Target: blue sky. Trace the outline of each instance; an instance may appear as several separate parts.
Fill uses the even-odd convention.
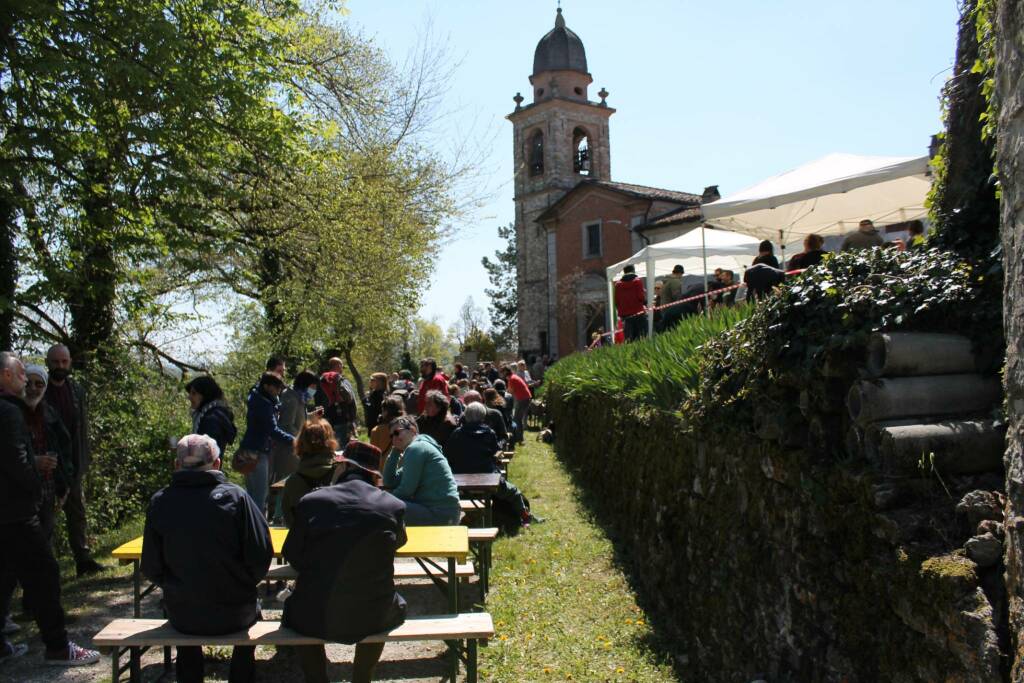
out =
[[[855,2],[796,0],[643,1],[565,0],[562,5],[567,25],[583,39],[592,76],[591,99],[602,86],[610,92],[608,103],[617,109],[610,130],[612,179],[696,193],[715,183],[724,195],[831,152],[889,155],[926,154],[930,136],[941,128],[938,97],[954,60],[957,0],[862,0]],[[347,0],[348,22],[376,41],[399,63],[430,24],[433,38],[443,41],[457,66],[445,96],[446,128],[454,134],[437,138],[443,146],[468,131],[484,156],[479,188],[488,197],[456,229],[456,234],[441,254],[429,288],[423,291],[421,315],[450,324],[468,294],[484,307],[487,280],[479,259],[501,247],[496,228],[513,220],[511,124],[503,119],[514,107],[512,98],[518,90],[528,97],[534,47],[541,36],[554,26],[555,1],[486,2],[461,0]]]

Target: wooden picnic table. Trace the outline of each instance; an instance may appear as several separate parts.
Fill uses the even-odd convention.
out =
[[[396,558],[414,558],[426,571],[429,564],[446,575],[447,581],[442,589],[448,596],[450,613],[458,613],[458,590],[457,563],[466,561],[469,554],[468,528],[462,526],[406,526],[407,542],[396,551]],[[154,584],[142,589],[142,577],[140,565],[144,538],[140,536],[118,547],[111,554],[122,564],[133,563],[133,613],[136,618],[141,617],[141,600],[156,588]],[[283,527],[271,527],[270,532],[274,556],[281,559],[288,529]],[[447,568],[438,564],[434,558],[441,558],[447,561]],[[442,584],[435,581],[440,589]]]
[[[483,514],[482,527],[492,527],[493,496],[500,486],[501,473],[468,473],[466,474],[455,474],[454,477],[461,499],[481,500],[483,504]]]

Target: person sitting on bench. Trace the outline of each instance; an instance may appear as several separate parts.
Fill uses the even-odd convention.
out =
[[[171,625],[183,634],[222,635],[246,629],[260,619],[256,589],[267,573],[273,554],[271,538],[265,518],[247,493],[237,485],[230,483],[220,470],[221,460],[216,442],[210,436],[191,434],[178,441],[174,473],[170,485],[154,495],[147,510],[141,565],[142,574],[162,589],[164,610]],[[202,682],[204,673],[202,647],[177,647],[177,680],[183,683]],[[253,680],[255,647],[234,647],[229,676],[230,683],[246,683]]]
[[[405,622],[406,602],[394,589],[394,554],[407,540],[404,522],[405,506],[400,500],[376,487],[379,476],[375,469],[380,460],[380,451],[371,445],[352,440],[345,448],[336,473],[337,483],[304,495],[296,507],[293,523],[283,549],[284,557],[298,573],[295,589],[285,602],[282,620],[284,625],[304,635],[350,644],[357,643],[367,636],[392,629]],[[296,646],[306,683],[324,683],[328,681],[326,652],[323,645]],[[356,644],[352,680],[359,683],[371,681],[374,668],[383,650],[383,643]]]
[[[451,469],[437,442],[431,436],[419,434],[416,420],[410,416],[401,416],[391,421],[390,425],[392,444],[391,452],[386,461],[383,476],[383,485],[406,504],[406,521],[410,526],[457,525],[461,516],[458,490]]]
[[[489,409],[482,403],[471,403],[466,407],[461,424],[452,435],[444,449],[444,453],[454,474],[490,473],[500,473],[496,459],[500,451],[498,441],[494,432],[485,422]],[[496,525],[502,527],[508,534],[530,523],[531,517],[528,503],[519,490],[502,476],[497,490],[493,494]]]

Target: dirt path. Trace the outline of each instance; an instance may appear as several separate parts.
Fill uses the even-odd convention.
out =
[[[72,621],[67,626],[72,639],[84,646],[91,646],[91,637],[113,618],[126,617],[132,615],[130,567],[116,567],[98,576],[66,583],[64,605],[78,605],[69,609]],[[28,655],[0,665],[0,683],[105,683],[111,681],[111,659],[105,655],[98,664],[86,667],[66,668],[48,666],[42,662],[43,650],[34,623],[21,621],[22,632],[11,637],[14,642],[26,642],[31,646]],[[447,669],[446,649],[442,643],[389,643],[385,647],[375,680],[414,683],[435,682],[444,679]],[[257,648],[256,682],[299,682],[303,680],[297,661],[289,650],[270,647]],[[446,602],[438,590],[427,580],[399,584],[399,591],[408,602],[410,617],[446,612]],[[328,645],[328,655],[332,664],[328,672],[332,681],[350,681],[353,646]],[[230,648],[206,648],[206,682],[227,681]],[[157,681],[163,673],[162,652],[158,649],[143,656],[143,681]],[[158,590],[143,601],[142,617],[161,618]],[[475,579],[471,584],[462,586],[463,610],[468,610],[479,597]],[[264,619],[279,619],[281,605],[272,597],[264,601]]]

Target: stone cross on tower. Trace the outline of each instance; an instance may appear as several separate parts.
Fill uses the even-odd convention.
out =
[[[553,255],[557,236],[553,230],[549,233],[534,221],[540,214],[581,181],[587,179],[610,180],[609,118],[614,111],[605,101],[609,94],[602,88],[600,104],[588,100],[588,87],[594,81],[588,71],[584,47],[579,37],[567,27],[560,6],[556,12],[555,27],[541,38],[536,47],[532,74],[529,78],[533,91],[533,103],[522,106],[524,98],[516,93],[516,109],[506,117],[513,123],[515,225],[518,254],[518,344],[521,357],[535,353],[550,353],[558,348],[556,316],[558,288]]]

